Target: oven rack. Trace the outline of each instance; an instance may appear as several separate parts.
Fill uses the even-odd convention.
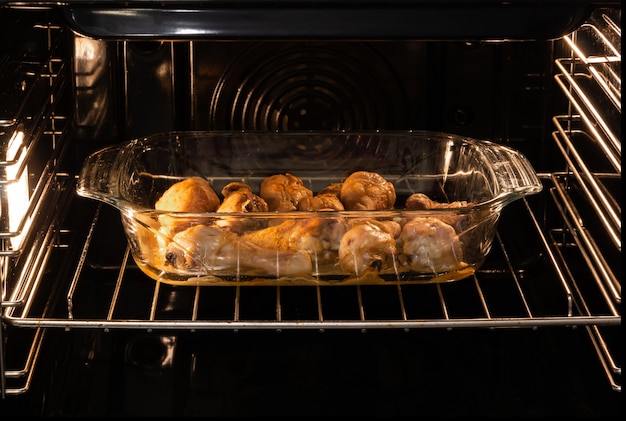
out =
[[[66,131],[66,118],[56,113],[68,83],[66,62],[61,57],[60,47],[63,31],[61,27],[49,25],[37,27],[39,32],[49,32],[50,51],[42,58],[28,58],[21,61],[7,61],[0,73],[8,79],[5,83],[6,97],[2,96],[3,108],[0,117],[0,202],[2,206],[0,213],[0,239],[2,243],[0,258],[7,260],[18,257],[25,251],[33,217],[40,213],[37,208],[45,194],[67,147],[66,142],[60,141],[59,137]],[[41,155],[49,158],[44,164],[39,163]]]
[[[568,196],[568,174],[541,174],[542,179],[554,183],[550,190],[566,222],[562,227],[543,232],[541,223],[542,217],[534,213],[529,199],[520,199],[516,210],[525,212],[524,226],[532,226],[543,262],[534,263],[540,270],[514,257],[515,235],[497,233],[491,255],[482,267],[471,277],[451,283],[417,284],[392,282],[388,285],[250,286],[240,283],[231,287],[203,286],[174,286],[153,280],[142,273],[132,259],[128,245],[115,251],[111,262],[94,261],[93,256],[101,253],[99,242],[111,241],[111,224],[119,224],[119,214],[109,206],[96,205],[78,256],[67,264],[67,273],[58,275],[63,304],[55,310],[24,304],[37,302],[36,295],[49,294],[44,284],[53,282],[48,280],[29,287],[30,295],[17,294],[5,314],[5,320],[13,325],[22,327],[180,329],[222,329],[267,328],[271,329],[302,328],[324,329],[333,328],[416,328],[431,327],[444,328],[467,327],[536,327],[544,325],[617,325],[621,323],[618,305],[621,300],[620,291],[607,290],[604,280],[594,276],[599,271],[593,268],[587,273],[569,267],[561,249],[576,249],[580,255],[579,261],[589,261],[589,256],[598,251],[585,251],[589,239],[580,241],[580,227],[566,221],[577,221],[575,204]],[[337,293],[347,297],[345,303],[333,303],[329,306],[354,306],[355,313],[342,317],[326,315],[327,301]],[[602,309],[594,311],[586,307],[580,283],[589,283],[602,300]],[[529,298],[538,283],[551,283],[553,291],[549,303],[535,303]],[[383,297],[398,306],[392,310],[367,308],[371,299]],[[255,310],[256,314],[250,316],[244,307],[252,298],[273,303],[266,308]],[[311,307],[292,316],[295,305],[289,305],[290,290],[300,290],[295,299],[300,307]],[[503,307],[495,300],[499,293],[514,299],[518,304]],[[216,304],[217,296],[220,300],[232,301],[218,312],[205,308]],[[128,306],[126,294],[133,294],[133,314],[122,308]],[[83,300],[97,293],[97,306],[86,305]],[[498,226],[507,226],[507,217],[520,219],[505,211]],[[430,300],[430,314],[414,307]],[[88,199],[73,197],[66,200],[80,200],[83,214]],[[460,296],[464,302],[461,310],[454,309]],[[58,250],[70,250],[76,247],[55,245]],[[547,304],[554,307],[545,311],[539,308]],[[176,296],[175,310],[170,296]],[[123,235],[121,224],[115,228]],[[44,279],[43,273],[32,277]]]
[[[557,72],[554,76],[557,85],[566,100],[568,112],[553,117],[552,121],[556,129],[552,134],[553,141],[566,162],[566,173],[552,173],[553,187],[550,192],[563,218],[565,232],[573,234],[572,240],[580,251],[607,303],[613,308],[621,305],[621,275],[618,271],[621,266],[621,204],[620,200],[621,182],[621,31],[620,26],[621,12],[610,9],[598,9],[593,13],[588,22],[573,33],[562,38],[569,50],[569,57],[555,59]],[[594,328],[587,330],[607,377],[614,390],[621,390],[615,379],[621,375],[621,367],[613,358],[613,354],[604,347],[602,334]],[[579,202],[573,202],[576,195]]]
[[[47,249],[54,253],[72,255],[71,250],[79,250],[78,256],[60,258],[64,261],[61,268],[44,270],[32,277],[37,281],[29,287],[30,294],[18,304],[5,309],[4,320],[10,327],[31,328],[32,344],[21,369],[6,371],[11,379],[25,378],[26,385],[7,389],[8,395],[26,391],[47,328],[112,330],[117,329],[144,329],[148,331],[182,331],[263,329],[270,330],[306,329],[323,331],[333,329],[355,329],[363,331],[385,329],[539,328],[549,326],[584,328],[594,347],[612,389],[620,391],[621,362],[616,357],[617,339],[621,325],[620,298],[611,295],[594,267],[588,270],[570,267],[571,262],[590,262],[590,255],[576,225],[576,203],[569,195],[570,174],[539,174],[546,184],[553,183],[546,193],[554,200],[564,223],[546,231],[541,228],[547,215],[533,204],[533,196],[509,205],[523,213],[523,221],[518,213],[503,212],[500,224],[510,226],[507,218],[515,218],[527,235],[530,225],[541,254],[540,262],[529,263],[515,257],[515,238],[499,230],[488,259],[480,270],[468,278],[450,283],[359,286],[199,286],[181,287],[157,282],[144,275],[134,263],[127,247],[116,253],[117,262],[94,264],[89,256],[104,236],[111,240],[111,224],[119,224],[119,215],[112,207],[98,203],[93,205],[87,232],[60,231],[48,237],[53,241]],[[67,188],[67,197],[60,202],[89,201],[75,196],[73,188]],[[46,260],[59,262],[52,254]],[[56,294],[60,300],[48,299]],[[123,235],[121,224],[117,229]]]
[[[570,35],[563,37],[564,43],[570,50],[570,57],[555,59],[557,72],[554,78],[568,104],[568,112],[553,117],[553,123],[556,129],[551,136],[565,160],[568,169],[573,175],[615,247],[621,251],[621,207],[618,194],[604,183],[601,175],[612,184],[621,183],[621,31],[619,27],[619,16],[609,9],[597,9],[586,24]],[[612,281],[616,288],[620,288],[619,282]]]
[[[68,121],[66,106],[70,70],[64,56],[65,29],[49,20],[46,12],[43,8],[35,21],[16,21],[17,28],[27,25],[22,36],[22,44],[15,45],[15,50],[3,55],[0,67],[2,89],[0,125],[0,283],[2,319],[0,325],[0,390],[3,395],[24,393],[29,387],[45,330],[36,328],[27,340],[25,348],[18,348],[17,353],[24,352],[25,361],[16,370],[6,357],[13,354],[12,341],[6,333],[5,311],[16,306],[30,307],[34,289],[44,276],[51,257],[58,241],[58,234],[67,203],[68,182],[59,182],[60,166],[69,149],[68,135],[71,125]],[[18,387],[5,387],[14,378],[24,383]]]
[[[604,259],[606,254],[621,253],[621,206],[619,198],[621,187],[621,32],[617,23],[619,17],[612,14],[610,10],[598,9],[585,25],[569,36],[563,38],[570,51],[571,58],[554,60],[559,71],[554,77],[568,104],[568,113],[555,116],[552,120],[556,130],[551,134],[556,146],[564,158],[568,173],[575,182],[570,187],[580,192],[581,200],[591,208],[591,217],[582,215],[569,201],[562,188],[556,202],[570,210],[562,214],[571,216],[564,219],[572,232],[576,232],[581,250],[585,250],[588,263],[614,302],[621,303],[621,283],[612,269],[620,266],[608,264]],[[591,221],[600,221],[601,231],[590,234]],[[604,236],[608,241],[596,242],[595,237]],[[556,181],[556,186],[565,184]],[[562,175],[558,175],[562,179],[567,178]]]

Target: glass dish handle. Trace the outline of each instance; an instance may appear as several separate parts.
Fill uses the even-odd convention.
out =
[[[121,199],[119,195],[119,181],[116,175],[120,174],[118,159],[123,146],[117,145],[102,149],[88,156],[85,160],[81,169],[77,185],[77,194],[84,197],[102,201],[113,205],[119,208],[119,203]]]
[[[539,193],[543,187],[534,169],[528,160],[523,154],[516,150],[507,146],[501,145],[497,145],[497,147],[488,149],[485,158],[490,165],[493,171],[493,175],[497,181],[496,185],[499,186],[500,191],[496,195],[496,200],[501,201],[501,207],[524,196]]]

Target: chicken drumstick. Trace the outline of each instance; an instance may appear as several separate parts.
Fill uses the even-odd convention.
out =
[[[214,226],[202,225],[196,225],[175,235],[167,247],[165,256],[166,264],[185,272],[201,275],[210,273],[214,271],[227,270],[234,273],[240,270],[258,270],[267,275],[280,276],[307,275],[312,272],[312,264],[309,256],[306,252],[271,250],[260,247],[239,237],[234,233],[226,231]]]

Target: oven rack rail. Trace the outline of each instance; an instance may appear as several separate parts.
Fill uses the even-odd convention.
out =
[[[553,77],[568,103],[569,113],[555,116],[551,119],[556,129],[552,134],[552,138],[564,158],[568,173],[575,182],[557,191],[559,197],[554,200],[560,207],[569,209],[562,215],[572,215],[564,218],[570,231],[577,233],[576,239],[581,249],[587,251],[584,257],[614,303],[621,303],[621,282],[611,268],[619,266],[605,262],[604,254],[621,253],[621,205],[619,197],[621,186],[621,31],[619,27],[619,16],[609,9],[598,9],[592,16],[587,24],[563,39],[570,51],[570,58],[555,59],[558,73]],[[591,217],[582,215],[570,202],[569,197],[562,190],[571,186],[580,191],[583,199],[593,211]],[[601,248],[595,239],[599,234],[592,235],[587,227],[593,220],[599,220],[607,240]],[[555,175],[565,181],[565,175]],[[559,182],[555,182],[554,186],[564,186]],[[611,243],[615,249],[610,249],[607,243]]]
[[[616,15],[615,11],[610,9],[597,9],[590,20],[570,35],[562,37],[571,50],[574,61],[578,61],[586,67],[589,78],[594,80],[602,89],[615,107],[621,112],[621,32],[620,23],[621,17]],[[569,63],[573,64],[570,58]]]
[[[621,30],[619,26],[619,16],[610,9],[598,9],[586,24],[570,35],[563,37],[564,44],[570,49],[570,57],[555,59],[557,71],[554,78],[569,105],[568,113],[552,117],[556,129],[551,135],[565,160],[567,165],[602,224],[614,246],[621,251],[621,206],[619,198],[603,182],[602,173],[605,180],[617,180],[621,184]],[[590,156],[604,157],[591,162]],[[619,282],[613,280],[614,288],[620,288]]]
[[[32,288],[40,282],[58,241],[58,237],[68,189],[68,182],[59,182],[60,165],[69,148],[68,135],[71,125],[63,108],[67,99],[69,63],[64,57],[65,28],[49,21],[46,11],[42,9],[35,21],[16,21],[17,26],[25,25],[23,43],[15,46],[15,50],[4,55],[0,63],[3,108],[0,117],[0,259],[1,307],[2,321],[0,325],[0,390],[3,395],[24,393],[29,387],[45,331],[37,328],[27,342],[25,360],[17,369],[12,369],[6,357],[12,354],[13,334],[8,335],[4,315],[7,309],[27,304],[33,295]],[[18,379],[24,384],[16,388],[7,387],[7,380]]]
[[[549,191],[563,218],[565,232],[572,234],[572,241],[576,244],[602,293],[611,307],[621,305],[621,275],[613,271],[619,271],[621,256],[621,158],[621,11],[613,9],[598,9],[593,13],[588,22],[571,34],[563,37],[564,44],[569,48],[570,57],[555,59],[557,72],[553,78],[568,104],[568,113],[554,116],[552,120],[556,130],[551,133],[554,142],[564,159],[567,169],[566,173],[555,173],[551,175],[554,187]],[[621,368],[603,345],[603,335],[594,328],[588,329],[588,333],[612,389],[622,391],[616,380],[621,374]],[[577,207],[572,199],[577,191],[582,204]],[[578,210],[579,206],[593,209],[584,215]],[[600,221],[600,227],[594,226],[593,221]],[[580,305],[587,306],[582,300]]]
[[[0,74],[8,80],[4,82],[7,90],[3,105],[3,112],[0,116],[0,201],[2,208],[0,212],[0,240],[2,244],[0,256],[3,260],[16,259],[26,250],[33,217],[41,212],[38,206],[42,201],[66,149],[66,142],[60,141],[59,137],[64,136],[66,118],[58,113],[57,109],[68,83],[67,64],[61,57],[61,40],[63,36],[63,30],[60,26],[40,25],[35,30],[48,33],[49,50],[45,57],[37,59],[32,58],[21,61],[9,60],[0,71]],[[43,165],[37,165],[38,156],[48,156],[48,161]]]

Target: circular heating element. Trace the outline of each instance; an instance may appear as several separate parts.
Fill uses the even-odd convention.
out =
[[[298,43],[276,43],[255,44],[231,62],[218,82],[211,100],[210,123],[213,129],[238,130],[286,131],[293,130],[370,130],[383,129],[403,120],[406,113],[406,100],[398,78],[387,60],[368,44],[352,42],[330,44],[306,42]]]

